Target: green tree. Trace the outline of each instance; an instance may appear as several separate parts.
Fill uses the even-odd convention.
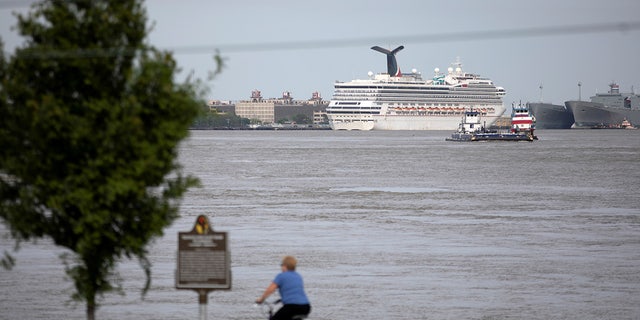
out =
[[[18,15],[17,29],[27,42],[10,56],[0,56],[0,202],[0,219],[8,228],[16,243],[48,237],[57,245],[70,250],[62,258],[75,287],[72,298],[86,303],[87,319],[94,319],[98,299],[110,291],[122,291],[117,282],[116,264],[124,259],[138,258],[148,278],[142,294],[149,288],[151,265],[147,258],[147,245],[178,217],[179,201],[186,190],[198,184],[197,178],[182,173],[177,162],[177,145],[185,137],[203,102],[198,99],[198,83],[188,80],[180,84],[174,83],[177,66],[170,53],[159,51],[145,43],[147,16],[141,2],[134,0],[109,1],[91,0],[52,0],[34,4],[27,15]],[[3,265],[10,268],[15,262],[11,253],[4,252]]]
[[[299,124],[308,124],[312,122],[306,115],[302,114],[298,114],[293,117],[293,121],[294,121]]]
[[[238,128],[242,128],[246,126],[250,121],[246,118],[242,118],[235,115],[229,114],[219,114],[215,112],[209,111],[208,109],[203,111],[193,123],[191,127],[193,129],[217,129]]]

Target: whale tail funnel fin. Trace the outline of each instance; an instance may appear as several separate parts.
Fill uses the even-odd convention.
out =
[[[395,76],[397,77],[402,76],[401,72],[398,66],[396,61],[395,54],[405,48],[404,46],[400,46],[392,50],[385,49],[378,46],[374,46],[370,49],[383,53],[387,55],[387,64],[388,74],[391,76]]]

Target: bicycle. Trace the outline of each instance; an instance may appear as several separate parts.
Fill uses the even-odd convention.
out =
[[[267,317],[267,320],[270,320],[273,316],[275,312],[276,305],[280,304],[282,299],[278,299],[272,302],[266,300],[262,303],[260,304],[256,303],[255,307],[260,306],[262,311],[263,315]],[[296,315],[292,317],[292,320],[302,320],[307,319],[307,315]]]

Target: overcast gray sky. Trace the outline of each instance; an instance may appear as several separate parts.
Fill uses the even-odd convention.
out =
[[[369,49],[375,45],[392,48],[402,44],[406,48],[396,56],[401,70],[407,72],[415,68],[428,79],[436,66],[444,70],[459,57],[465,71],[488,77],[508,91],[504,103],[508,105],[515,101],[540,101],[559,103],[578,97],[578,81],[582,82],[582,98],[586,99],[597,92],[606,92],[609,82],[616,81],[623,92],[640,91],[640,0],[589,0],[571,1],[549,0],[524,1],[504,0],[411,1],[337,0],[307,1],[272,1],[146,0],[150,23],[155,23],[149,39],[156,47],[173,51],[178,62],[185,72],[193,71],[197,77],[204,79],[215,67],[212,56],[216,47],[226,59],[226,69],[210,83],[209,98],[227,100],[247,99],[253,89],[261,90],[264,97],[276,97],[289,90],[295,99],[308,99],[313,91],[319,91],[326,100],[332,98],[333,82],[367,78],[367,71],[386,72],[386,56]],[[28,9],[24,6],[6,5],[0,0],[0,32],[6,45],[5,50],[10,52],[22,41],[8,28],[16,23],[10,11]],[[631,23],[635,28],[623,30],[606,28],[621,23]],[[575,32],[567,30],[566,26],[580,26]],[[540,28],[547,30],[541,34],[532,32]]]

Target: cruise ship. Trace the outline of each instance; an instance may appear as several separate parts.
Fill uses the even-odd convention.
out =
[[[575,126],[579,128],[618,128],[625,119],[635,126],[640,124],[640,96],[634,92],[628,93],[621,93],[619,90],[619,85],[615,83],[611,83],[608,93],[598,94],[594,96],[590,97],[591,101],[566,101],[565,104],[568,109],[571,110],[575,119]]]
[[[400,46],[391,51],[374,45],[371,49],[387,55],[387,73],[374,74],[369,72],[369,79],[358,79],[347,82],[335,82],[334,87],[334,94],[326,110],[330,126],[335,130],[456,130],[464,112],[472,109],[480,112],[487,128],[494,123],[504,112],[503,98],[506,93],[505,89],[494,85],[493,81],[475,74],[463,72],[461,63],[457,61],[443,74],[437,67],[431,80],[423,80],[421,74],[414,69],[411,73],[403,74],[397,64],[395,55],[405,47]]]
[[[538,103],[527,103],[528,106],[531,112],[536,118],[536,127],[539,129],[570,129],[575,121],[572,113],[566,106],[540,102]]]

